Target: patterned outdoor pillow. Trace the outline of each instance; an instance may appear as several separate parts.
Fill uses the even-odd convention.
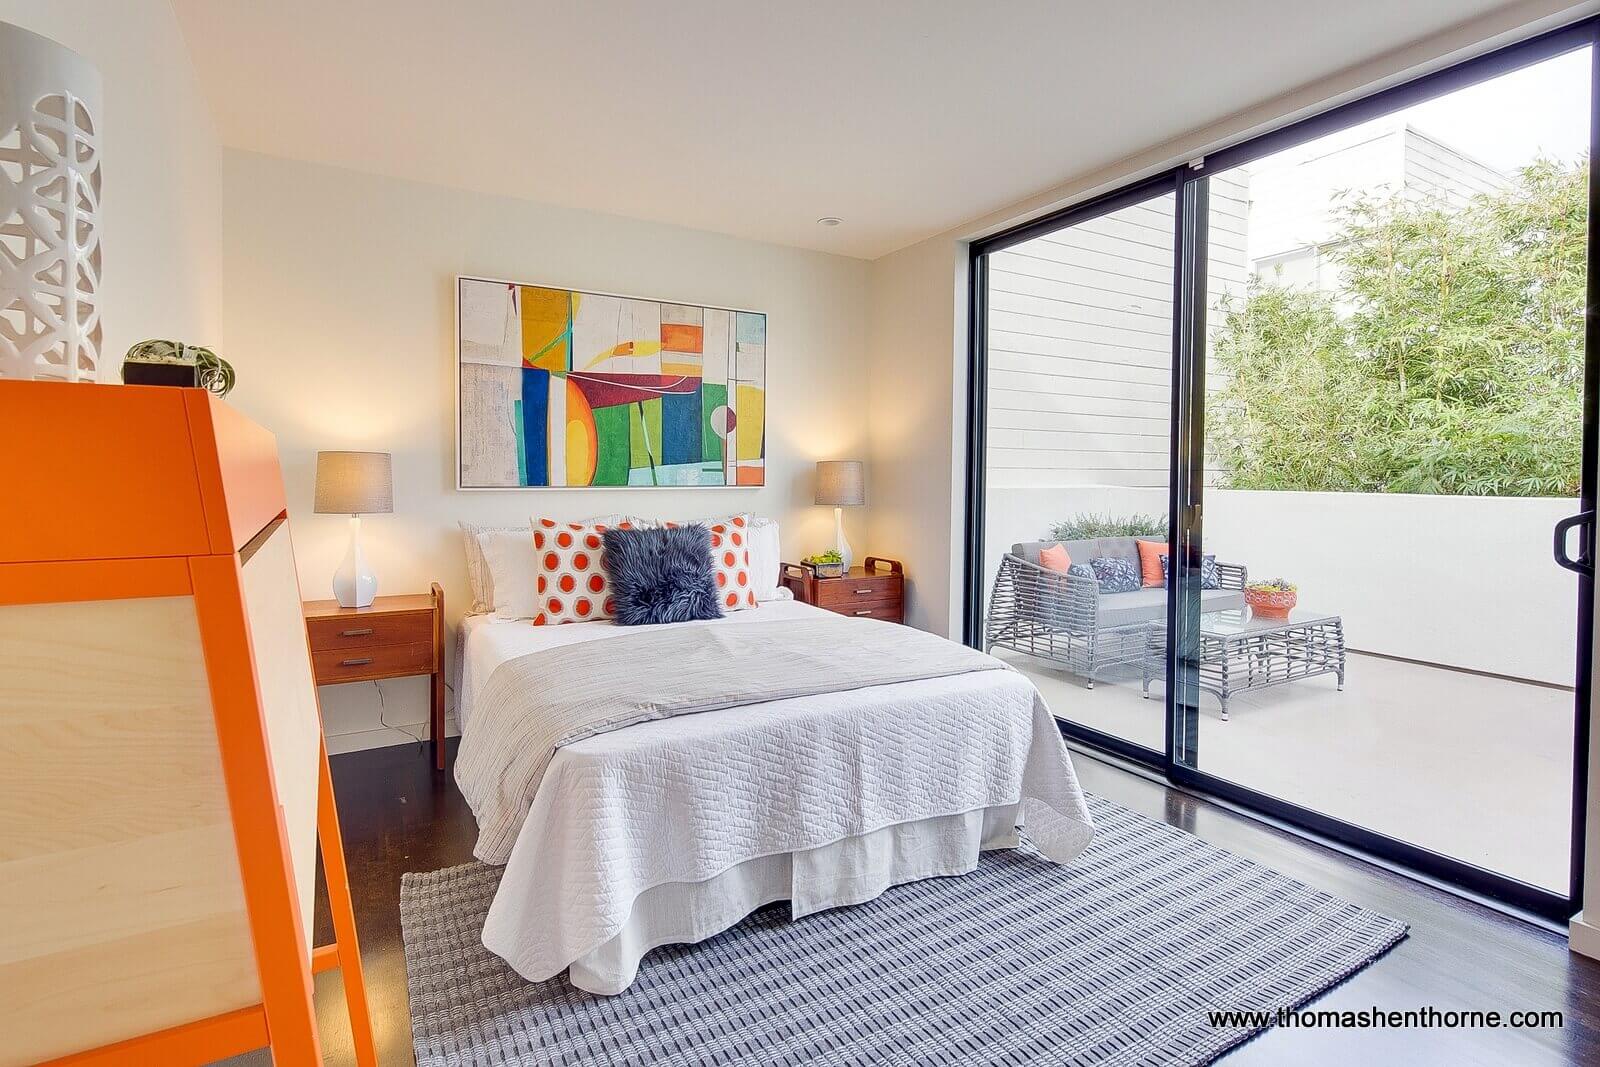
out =
[[[631,523],[622,522],[611,528],[601,524],[559,523],[549,519],[535,519],[531,535],[539,562],[536,592],[542,610],[532,619],[535,625],[570,623],[612,618],[614,606],[609,578],[602,563],[603,535],[608,528],[631,529]]]
[[[1220,575],[1216,565],[1215,556],[1210,554],[1202,556],[1201,575],[1201,589],[1220,589]],[[1168,557],[1164,554],[1160,556],[1162,572],[1162,585],[1166,585],[1168,581]]]
[[[1095,557],[1089,561],[1102,593],[1116,593],[1136,591],[1142,587],[1142,575],[1134,561],[1124,558]]]
[[[1083,563],[1077,563],[1070,566],[1068,573],[1077,576],[1097,580],[1094,571],[1089,564]]]

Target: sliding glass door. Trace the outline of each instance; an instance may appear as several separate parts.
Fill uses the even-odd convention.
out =
[[[1159,582],[1145,583],[1138,541],[1166,546],[1170,461],[1176,194],[1166,182],[1095,206],[1038,235],[994,252],[985,265],[987,380],[983,573],[989,600],[983,639],[986,648],[1028,674],[1065,721],[1103,743],[1154,760],[1165,750],[1166,717],[1160,703],[1144,699],[1143,681],[1151,651],[1151,623],[1166,617],[1166,592]]]
[[[1563,896],[1571,880],[1577,580],[1551,558],[1551,529],[1581,509],[1591,49],[1580,48],[1227,167],[1208,164],[1191,181],[1208,185],[1209,260],[1245,261],[1248,284],[1204,292],[1203,554],[1248,567],[1247,604],[1199,616],[1197,746],[1184,765],[1257,792]]]
[[[1512,903],[1556,917],[1571,913],[1579,889],[1573,842],[1580,836],[1592,599],[1595,388],[1590,154],[1595,142],[1595,23],[1585,23],[1357,103],[974,246],[968,636],[1033,676],[1070,736],[1161,768],[1172,778]]]

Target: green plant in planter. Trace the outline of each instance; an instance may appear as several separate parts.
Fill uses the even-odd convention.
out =
[[[1297,591],[1296,585],[1280,577],[1270,579],[1250,581],[1245,586],[1246,590],[1259,593],[1284,593]]]
[[[1166,538],[1168,534],[1168,524],[1166,516],[1135,514],[1129,516],[1101,515],[1094,513],[1080,513],[1071,520],[1055,524],[1051,527],[1050,536],[1057,541],[1081,540],[1106,537],[1143,536]]]
[[[152,338],[133,345],[125,354],[124,369],[128,362],[140,363],[195,364],[197,385],[220,397],[225,397],[236,384],[235,371],[230,364],[211,349],[203,346],[188,345],[183,342]]]
[[[823,552],[806,557],[801,562],[812,565],[823,564],[839,564],[843,563],[843,556],[836,550],[830,549]]]

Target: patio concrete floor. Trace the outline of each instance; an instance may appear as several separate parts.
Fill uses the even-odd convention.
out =
[[[1223,722],[1215,695],[1201,695],[1199,770],[1526,882],[1565,892],[1569,874],[1573,736],[1573,693],[1563,690],[1351,652],[1344,692],[1330,674],[1231,697],[1229,721]],[[999,649],[995,652],[1033,678],[1057,718],[1077,722],[1158,750],[1163,749],[1164,686],[1153,683],[1149,700],[1141,699],[1138,670],[1102,677],[1091,692],[1079,678],[1036,659]]]

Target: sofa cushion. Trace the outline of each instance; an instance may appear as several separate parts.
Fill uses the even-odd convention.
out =
[[[1039,566],[1039,553],[1045,547],[1058,544],[1065,548],[1073,560],[1086,560],[1097,557],[1106,558],[1127,559],[1138,568],[1140,556],[1135,542],[1141,539],[1129,536],[1058,541],[1050,540],[1014,543],[1011,547],[1011,553]]]
[[[1040,553],[1046,547],[1061,546],[1074,561],[1084,561],[1098,556],[1102,557],[1121,558],[1128,554],[1115,542],[1119,539],[1081,539],[1062,541],[1047,540],[1012,544],[1011,553],[1035,565],[1040,565]],[[1108,545],[1104,552],[1101,547]]]
[[[1100,595],[1097,608],[1097,627],[1102,628],[1123,626],[1149,622],[1165,622],[1167,590],[1163,588],[1141,588],[1132,592]],[[1242,609],[1244,605],[1243,591],[1218,589],[1201,591],[1201,612]]]
[[[1140,588],[1130,592],[1100,595],[1098,605],[1097,626],[1101,629],[1163,620],[1166,612],[1166,590],[1158,588]]]
[[[1096,540],[1097,550],[1095,554],[1105,558],[1115,558],[1129,560],[1136,570],[1140,570],[1140,557],[1137,545],[1138,538],[1130,536],[1101,538]]]
[[[1242,590],[1232,589],[1203,589],[1201,593],[1201,606],[1203,612],[1227,610],[1242,610],[1245,606],[1244,594]]]

